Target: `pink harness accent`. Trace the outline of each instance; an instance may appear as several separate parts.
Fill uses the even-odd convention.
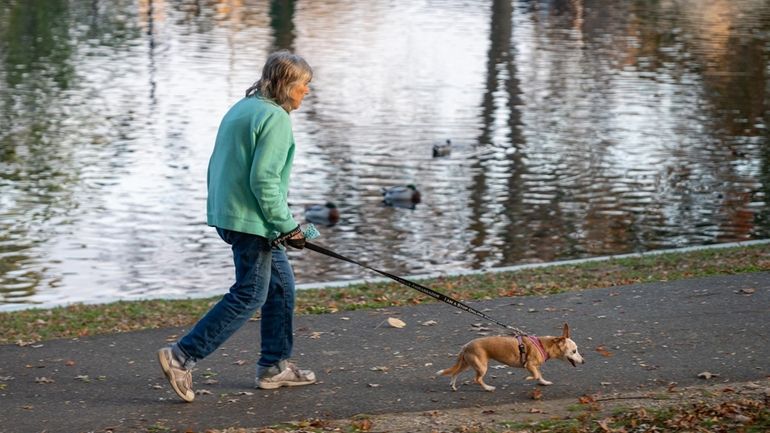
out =
[[[542,356],[544,361],[548,360],[549,356],[547,352],[541,342],[537,336],[531,336],[527,335],[526,337],[531,341],[538,351]],[[523,348],[522,336],[518,334],[517,338],[520,348],[524,349]],[[524,357],[526,360],[526,355],[524,352]]]
[[[549,359],[548,353],[547,353],[538,337],[536,336],[528,336],[528,337],[534,344],[540,353],[543,357],[544,361]]]

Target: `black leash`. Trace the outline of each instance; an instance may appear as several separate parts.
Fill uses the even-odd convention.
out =
[[[365,268],[385,276],[413,289],[467,312],[471,313],[506,329],[513,331],[513,335],[528,335],[514,326],[507,325],[464,303],[434,290],[403,278],[371,267],[367,265],[339,254],[330,250],[310,242],[306,241],[304,247],[309,249],[334,258],[358,265]]]

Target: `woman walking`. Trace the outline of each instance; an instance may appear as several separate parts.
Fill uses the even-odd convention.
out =
[[[259,80],[246,90],[246,96],[229,109],[221,122],[208,168],[207,222],[232,249],[235,272],[235,282],[219,302],[213,306],[188,334],[170,346],[160,349],[157,354],[162,370],[179,397],[188,402],[194,399],[191,370],[194,365],[217,349],[257,311],[261,308],[261,350],[256,373],[256,385],[264,389],[311,384],[317,379],[312,371],[299,369],[289,361],[292,352],[295,285],[293,272],[282,244],[298,248],[304,248],[304,235],[292,215],[287,202],[289,180],[294,156],[295,146],[289,113],[299,108],[308,92],[313,73],[307,62],[300,56],[283,50],[268,56]]]

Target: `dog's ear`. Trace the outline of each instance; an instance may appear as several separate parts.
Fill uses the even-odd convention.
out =
[[[563,335],[561,335],[565,338],[570,338],[570,332],[569,327],[567,323],[565,323],[563,327]]]

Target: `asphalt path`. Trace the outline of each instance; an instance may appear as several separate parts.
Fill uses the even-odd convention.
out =
[[[186,332],[183,328],[169,328],[75,339],[47,341],[30,346],[0,345],[0,432],[135,432],[160,427],[181,431],[204,431],[208,428],[257,427],[293,420],[346,418],[359,414],[399,413],[489,406],[528,401],[534,388],[540,388],[544,400],[660,388],[675,383],[680,386],[762,380],[770,376],[770,272],[594,289],[549,296],[502,298],[468,303],[495,318],[537,335],[560,335],[562,324],[567,322],[586,362],[576,368],[565,362],[550,359],[542,368],[544,377],[555,384],[546,388],[524,380],[526,371],[492,364],[486,380],[498,390],[487,393],[470,381],[472,373],[461,375],[459,391],[451,392],[448,377],[434,377],[435,372],[452,364],[461,345],[480,335],[504,333],[502,329],[443,303],[297,317],[294,360],[303,368],[312,368],[320,381],[315,385],[266,391],[254,388],[254,367],[259,345],[258,321],[249,322],[220,349],[198,364],[193,376],[197,396],[193,403],[180,402],[168,385],[156,361],[156,350]],[[389,317],[401,319],[407,326],[397,329],[386,324]],[[704,371],[716,375],[709,380],[698,377]]]

